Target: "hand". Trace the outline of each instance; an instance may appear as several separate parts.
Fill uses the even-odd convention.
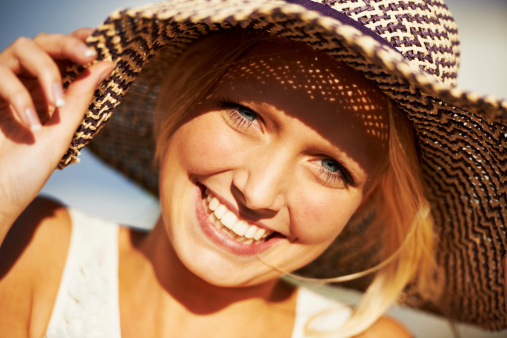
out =
[[[32,39],[20,38],[0,54],[0,244],[14,221],[35,197],[56,167],[60,159],[66,151],[76,129],[82,120],[95,90],[100,82],[112,71],[113,64],[105,62],[99,62],[88,68],[63,93],[61,81],[61,72],[70,61],[84,65],[95,60],[97,54],[82,42],[92,31],[88,29],[81,29],[69,35],[42,34]]]

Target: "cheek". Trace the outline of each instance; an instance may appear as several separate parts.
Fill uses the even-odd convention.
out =
[[[302,241],[308,244],[317,244],[325,242],[332,242],[343,229],[359,206],[361,202],[361,194],[358,192],[335,191],[329,194],[313,195],[308,193],[308,188],[306,194],[302,192],[298,194],[296,211],[292,211],[292,224],[295,225],[293,229],[293,235]]]
[[[196,117],[179,128],[172,136],[168,148],[168,153],[172,158],[176,156],[181,164],[190,174],[201,175],[208,175],[219,172],[226,169],[234,158],[233,154],[237,153],[237,146],[231,139],[231,135],[224,127],[224,123],[219,120],[213,113],[209,113]]]

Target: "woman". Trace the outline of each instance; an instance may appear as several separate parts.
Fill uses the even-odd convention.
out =
[[[109,34],[96,34],[94,46],[103,56],[124,52],[113,75],[95,96],[91,112],[106,111],[135,76],[140,57],[156,50],[163,39],[167,47],[144,70],[137,93],[149,92],[162,82],[159,94],[156,157],[160,164],[160,192],[162,215],[151,234],[121,229],[118,238],[118,278],[101,276],[116,260],[107,258],[92,269],[86,258],[78,268],[89,285],[101,285],[91,292],[66,281],[71,260],[66,255],[78,222],[95,223],[46,201],[36,201],[18,219],[2,248],[12,259],[3,266],[2,294],[8,301],[3,318],[11,318],[23,328],[8,326],[13,335],[28,331],[35,336],[45,332],[49,322],[49,335],[92,332],[96,327],[117,335],[120,321],[122,334],[185,336],[207,335],[236,336],[239,329],[250,335],[298,336],[300,321],[319,324],[305,328],[308,333],[322,332],[336,336],[357,334],[368,328],[394,299],[414,274],[414,266],[422,265],[418,287],[424,287],[432,252],[432,230],[408,122],[384,93],[392,89],[376,80],[385,92],[331,55],[347,61],[358,69],[370,68],[367,77],[376,72],[349,49],[326,50],[324,44],[312,44],[330,55],[287,40],[232,30],[201,39],[187,48],[208,21],[194,19],[214,7],[195,14],[180,3],[146,9],[145,19],[154,11],[160,14],[153,26],[143,26],[143,16],[135,15],[132,26],[125,25],[125,19],[111,20],[102,28],[113,27],[122,41],[112,47],[100,40]],[[4,232],[37,192],[64,151],[46,143],[66,144],[80,118],[69,113],[83,110],[97,85],[112,68],[107,62],[90,67],[68,87],[65,97],[59,87],[59,73],[49,57],[69,59],[80,64],[92,61],[93,53],[77,41],[87,34],[81,30],[73,37],[41,36],[32,43],[22,40],[0,55],[7,77],[2,95],[15,111],[5,126],[5,163],[38,155],[43,159],[23,165],[5,169],[3,192],[11,205],[2,206]],[[352,316],[338,304],[333,305],[332,327],[299,311],[306,292],[289,286],[279,280],[279,275],[302,267],[317,257],[329,246],[354,214],[357,218],[370,210],[373,203],[376,207],[376,223],[384,224],[385,230],[370,225],[385,241],[371,261],[384,261],[363,302]],[[280,12],[292,20],[315,24],[316,14],[298,6],[260,5],[249,12],[241,4],[231,3],[230,8],[212,18],[227,27],[220,17],[235,9],[240,27],[256,28],[279,19]],[[21,69],[39,79],[48,105],[41,129],[27,93],[15,76]],[[382,320],[365,333],[394,336],[406,334],[399,327]],[[329,8],[306,3],[321,14],[318,28],[326,29]],[[186,25],[184,31],[165,22],[171,11],[191,16],[171,20]],[[311,312],[318,315],[330,306],[313,295],[309,303],[323,304]],[[30,301],[20,302],[13,289],[22,293],[33,289]],[[285,25],[264,29],[283,38]],[[92,127],[86,119],[79,133],[84,140]],[[92,309],[105,314],[109,325],[90,315]],[[305,29],[305,34],[325,40],[331,37]],[[103,290],[108,287],[119,288],[110,300]],[[55,248],[47,238],[59,238],[64,245]],[[398,98],[397,105],[422,105]],[[104,304],[119,307],[116,311],[104,312]],[[30,176],[29,191],[20,185]],[[363,37],[363,48],[375,42]],[[350,38],[345,30],[334,36]],[[63,161],[68,164],[73,155],[69,152]],[[155,36],[153,43],[146,43],[147,36]],[[33,266],[52,268],[38,272]],[[174,29],[157,32],[157,26]],[[131,290],[147,290],[140,296]],[[262,20],[251,13],[268,16]],[[118,291],[119,306],[113,302]],[[88,301],[97,295],[99,303]],[[69,290],[71,297],[59,296]],[[380,49],[376,55],[386,58]],[[115,239],[105,247],[114,247]],[[177,29],[184,33],[172,36]]]

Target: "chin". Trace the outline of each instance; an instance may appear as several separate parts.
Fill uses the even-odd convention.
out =
[[[218,213],[227,225],[217,218],[214,211],[224,208],[224,204],[213,202],[214,196],[204,185],[190,182],[186,188],[175,189],[177,197],[172,200],[161,196],[163,203],[164,223],[171,244],[178,259],[184,267],[194,275],[212,285],[220,287],[246,287],[256,285],[278,279],[285,272],[293,271],[300,266],[290,267],[286,265],[287,261],[294,262],[297,256],[291,255],[294,246],[298,246],[279,233],[238,219],[234,223],[227,219],[232,216],[226,216],[230,210],[220,211]],[[280,268],[285,265],[286,269]]]

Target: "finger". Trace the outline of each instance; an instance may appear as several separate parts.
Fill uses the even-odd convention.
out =
[[[114,64],[107,62],[100,62],[85,70],[68,88],[66,94],[67,106],[58,110],[58,114],[54,114],[48,122],[51,128],[57,128],[61,132],[52,132],[52,135],[59,135],[69,141],[76,129],[82,121],[84,115],[92,99],[95,90],[108,74],[109,75],[114,67]],[[61,145],[65,148],[58,151],[63,151],[68,147],[68,143]],[[56,140],[51,144],[62,144]],[[61,154],[57,152],[56,156],[61,158]]]
[[[92,48],[88,47],[80,38],[72,35],[54,34],[47,34],[43,33],[38,35],[34,38],[34,42],[47,52],[52,58],[57,59],[71,60],[72,61],[79,64],[84,64],[89,63],[96,59],[97,55],[96,51]],[[81,31],[83,32],[77,33],[81,36],[85,37],[85,31]]]
[[[76,30],[69,34],[69,36],[76,38],[81,41],[83,42],[93,33],[94,29],[90,28],[81,28],[77,30]],[[68,64],[69,65],[70,61],[61,61],[57,63],[59,64],[58,65],[61,73],[63,74],[67,68]],[[90,51],[86,52],[85,50],[85,56],[89,55],[94,53],[94,49],[90,49]],[[83,49],[82,45],[81,47],[77,48]],[[84,48],[88,48],[86,45]]]
[[[40,129],[41,125],[38,117],[36,113],[32,99],[28,91],[18,78],[11,70],[4,66],[0,65],[0,77],[3,81],[0,81],[0,96],[14,109],[11,109],[17,119],[25,126],[33,131]]]
[[[78,39],[83,42],[93,33],[94,29],[90,28],[81,28],[79,29],[74,31],[69,34],[69,35]]]
[[[58,67],[52,58],[38,45],[32,40],[25,38],[19,38],[13,44],[2,56],[1,62],[9,67],[13,73],[20,74],[27,73],[37,79],[41,88],[45,95],[48,106],[55,106],[60,107],[65,104],[61,82],[61,75]]]

